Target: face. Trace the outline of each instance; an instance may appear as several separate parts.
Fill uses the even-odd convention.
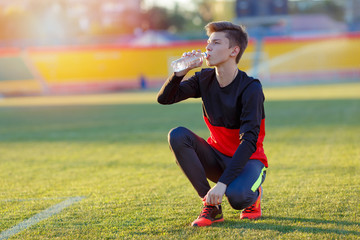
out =
[[[232,57],[234,49],[234,47],[229,48],[229,39],[225,37],[226,33],[222,32],[213,32],[210,36],[208,40],[208,44],[206,48],[206,50],[208,54],[208,56],[206,60],[208,66],[218,66],[225,62],[226,62],[233,59]]]

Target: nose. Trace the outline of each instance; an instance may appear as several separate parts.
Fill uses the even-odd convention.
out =
[[[211,51],[210,43],[208,43],[206,47],[207,52],[208,51]]]

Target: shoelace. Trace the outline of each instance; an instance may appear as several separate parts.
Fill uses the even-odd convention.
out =
[[[209,215],[211,210],[212,210],[212,207],[207,206],[203,208],[201,213],[200,216],[201,217],[205,217]]]
[[[251,213],[255,211],[254,210],[255,206],[253,205],[252,205],[251,206],[244,209],[243,212],[247,213]]]

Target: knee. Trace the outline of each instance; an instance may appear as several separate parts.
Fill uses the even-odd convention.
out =
[[[236,209],[237,210],[241,210],[251,205],[255,195],[257,194],[253,192],[252,193],[251,189],[235,189],[231,188],[231,186],[230,184],[226,192],[226,195],[228,199],[228,201],[232,208]]]
[[[183,143],[186,138],[186,135],[187,129],[183,127],[178,127],[171,129],[168,134],[168,141],[171,148],[175,148],[175,147],[179,146],[179,144]]]

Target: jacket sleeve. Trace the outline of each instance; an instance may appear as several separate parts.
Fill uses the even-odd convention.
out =
[[[183,77],[177,77],[174,73],[169,77],[163,85],[158,94],[157,99],[158,103],[163,104],[171,104],[182,101],[188,98],[196,98],[200,97],[199,82],[200,73],[198,72],[187,80],[183,80]]]
[[[241,142],[235,153],[232,158],[231,162],[229,164],[218,181],[227,185],[231,183],[241,172],[251,156],[256,150],[256,145],[260,129],[261,122],[264,115],[263,110],[264,112],[263,102],[264,104],[264,97],[261,85],[258,81],[254,82],[246,88],[242,96],[242,109],[240,117],[241,126],[240,129],[240,138]]]

